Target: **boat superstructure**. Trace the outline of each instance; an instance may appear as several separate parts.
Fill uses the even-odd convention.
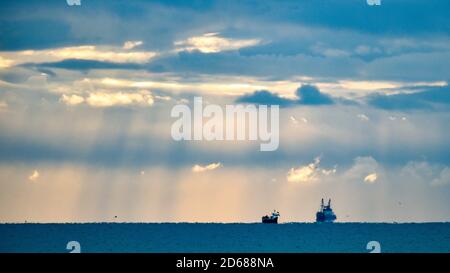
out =
[[[276,224],[278,223],[278,219],[280,215],[280,213],[278,211],[274,210],[270,216],[266,215],[262,217],[262,223],[271,223]]]
[[[329,205],[324,205],[324,199],[322,198],[321,202],[321,206],[319,210],[316,214],[316,222],[334,222],[337,218],[333,211],[331,207],[331,199],[329,199],[328,204]]]

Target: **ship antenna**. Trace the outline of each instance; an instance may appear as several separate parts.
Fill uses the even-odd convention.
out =
[[[329,208],[331,205],[331,199],[329,199],[328,206]]]

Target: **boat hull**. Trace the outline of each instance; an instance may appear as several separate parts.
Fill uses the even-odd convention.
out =
[[[267,224],[277,224],[278,222],[278,218],[273,218],[275,219],[269,218],[267,218],[263,217],[262,219],[262,223]]]
[[[336,220],[336,216],[334,214],[332,215],[325,215],[324,213],[318,212],[316,215],[316,222],[326,222],[331,223],[335,221]]]

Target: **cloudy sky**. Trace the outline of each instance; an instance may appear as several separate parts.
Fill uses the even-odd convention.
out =
[[[275,209],[280,210],[282,222],[313,221],[321,198],[331,198],[339,221],[399,222],[450,221],[450,1],[383,0],[381,6],[368,6],[365,0],[245,1],[117,1],[82,0],[82,6],[68,6],[64,0],[44,1],[2,1],[0,9],[0,222],[86,222],[90,221],[177,222],[258,222],[261,216]],[[280,105],[280,147],[274,152],[259,152],[259,141],[174,141],[170,135],[173,118],[169,115],[173,106],[180,103],[192,105],[194,96],[202,96],[205,103],[224,105],[236,103]]]

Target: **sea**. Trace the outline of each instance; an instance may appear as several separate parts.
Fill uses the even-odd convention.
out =
[[[52,224],[29,224],[0,224],[0,252],[53,253],[65,253],[75,251],[90,253],[104,252],[109,253],[254,253],[363,253],[369,252],[406,253],[420,252],[450,253],[450,223],[285,223],[281,224],[239,223],[84,223]]]

